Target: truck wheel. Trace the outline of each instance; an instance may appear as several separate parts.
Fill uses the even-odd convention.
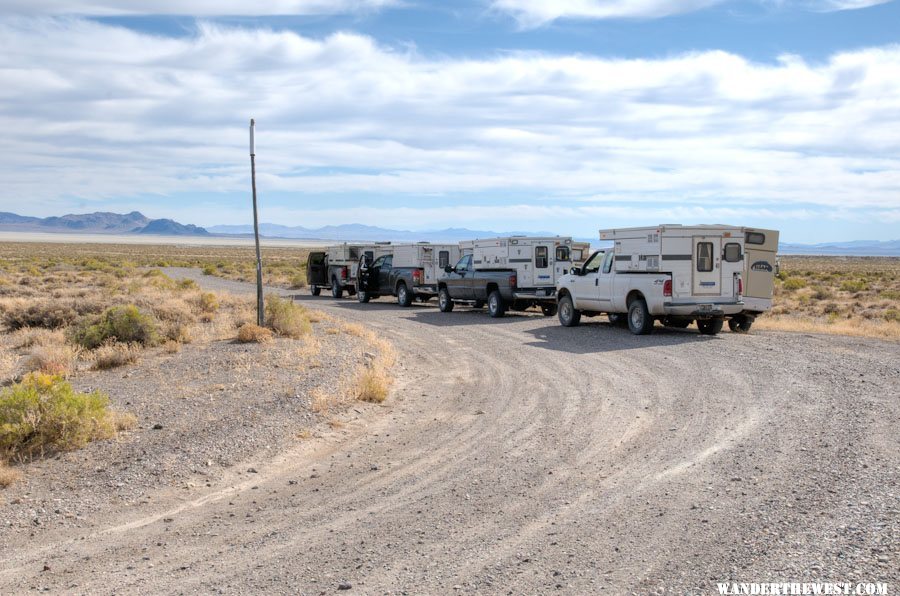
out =
[[[312,296],[319,296],[321,292],[321,288],[319,286],[315,285],[311,285],[310,288],[310,292]]]
[[[558,310],[558,317],[561,325],[568,327],[578,326],[581,316],[581,312],[574,307],[571,296],[566,295],[559,299]]]
[[[499,290],[493,290],[488,297],[488,309],[489,315],[493,318],[504,317],[506,310],[506,308]]]
[[[722,329],[725,321],[721,318],[714,318],[716,319],[698,320],[697,323],[698,328],[701,334],[708,335],[717,335]]]
[[[626,314],[620,313],[608,313],[608,319],[611,325],[619,327],[624,327],[627,323],[627,318]]]
[[[541,310],[543,315],[548,317],[556,315],[558,309],[557,305],[553,304],[541,304]]]
[[[645,301],[641,298],[637,298],[629,305],[628,316],[628,326],[630,331],[636,335],[645,335],[651,333],[654,324],[654,320],[650,314]]]
[[[440,312],[451,312],[454,307],[454,303],[449,294],[448,290],[445,288],[440,288],[438,298]]]
[[[340,299],[343,295],[343,289],[336,277],[333,277],[331,286],[332,294],[333,298]]]
[[[482,300],[476,300],[473,304],[473,308],[480,309],[484,307],[486,303]]]
[[[397,288],[397,294],[398,304],[403,307],[407,307],[411,305],[413,301],[413,297],[411,292],[409,292],[405,283],[401,282]]]
[[[357,299],[359,303],[368,303],[370,300],[370,295],[366,290],[361,290],[357,292]]]
[[[752,318],[743,316],[741,315],[728,320],[729,329],[733,332],[738,333],[746,333],[750,330],[753,320]]]

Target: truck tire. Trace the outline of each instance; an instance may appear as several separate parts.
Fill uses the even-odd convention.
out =
[[[364,290],[360,290],[357,294],[357,299],[359,303],[367,303],[370,301],[371,297],[368,292]]]
[[[745,333],[749,332],[753,322],[752,318],[740,315],[728,320],[729,329],[733,332],[738,333]]]
[[[319,286],[315,285],[311,285],[310,288],[310,292],[312,296],[319,296],[321,292],[321,288]]]
[[[440,288],[438,297],[439,309],[442,312],[451,312],[454,307],[454,303],[448,292],[447,288]]]
[[[561,325],[568,327],[577,326],[580,322],[582,312],[574,308],[571,296],[566,295],[559,299],[558,306],[558,318]]]
[[[654,321],[643,298],[636,298],[630,303],[628,311],[628,326],[630,331],[636,335],[645,335],[652,332]]]
[[[408,307],[412,304],[413,300],[412,292],[410,292],[404,282],[400,282],[397,287],[397,296],[398,304],[403,307]]]
[[[714,319],[698,320],[697,323],[698,328],[701,334],[708,335],[716,335],[722,330],[724,323],[724,319],[720,318],[716,318]]]
[[[556,304],[541,304],[540,307],[543,315],[547,317],[553,316],[557,314],[558,308]]]
[[[331,289],[333,298],[338,299],[342,298],[343,294],[343,289],[340,283],[336,277],[333,277],[332,280]]]
[[[506,311],[506,306],[499,291],[500,290],[493,290],[488,297],[488,313],[493,318],[499,318],[504,316]]]

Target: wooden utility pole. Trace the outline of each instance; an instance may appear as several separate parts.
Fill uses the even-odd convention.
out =
[[[255,168],[255,141],[254,137],[255,129],[255,119],[250,119],[250,152],[251,168],[252,190],[253,214],[256,257],[257,287],[257,323],[260,327],[264,325],[264,309],[263,296],[262,273],[262,265],[260,247],[256,185]]]

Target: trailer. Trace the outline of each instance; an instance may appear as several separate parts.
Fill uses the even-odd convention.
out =
[[[380,256],[391,252],[391,245],[388,241],[368,244],[355,244],[345,243],[329,246],[323,251],[315,251],[310,253],[307,268],[307,278],[312,295],[318,296],[323,288],[330,289],[334,298],[341,298],[345,290],[353,296],[356,292],[358,268],[361,255],[365,255],[372,261]]]

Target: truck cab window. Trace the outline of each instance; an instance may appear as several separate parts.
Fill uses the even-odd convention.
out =
[[[565,246],[558,246],[556,249],[556,261],[563,261],[567,262],[571,260],[570,255],[570,251],[569,247]]]
[[[384,255],[380,257],[373,263],[373,267],[382,267],[387,262],[390,257],[389,255]]]
[[[599,271],[605,257],[606,252],[598,251],[585,263],[584,268],[584,273],[594,273]]]
[[[615,255],[611,252],[607,254],[603,263],[603,268],[602,270],[604,274],[610,273]]]
[[[449,251],[439,251],[439,268],[443,269],[444,268],[449,265]]]
[[[536,246],[535,249],[535,268],[539,269],[543,269],[549,267],[549,252],[548,247],[544,246]]]
[[[697,242],[697,263],[696,267],[698,272],[709,272],[713,271],[713,242]]]
[[[465,255],[459,260],[455,267],[456,271],[468,271],[471,267],[472,255]]]

